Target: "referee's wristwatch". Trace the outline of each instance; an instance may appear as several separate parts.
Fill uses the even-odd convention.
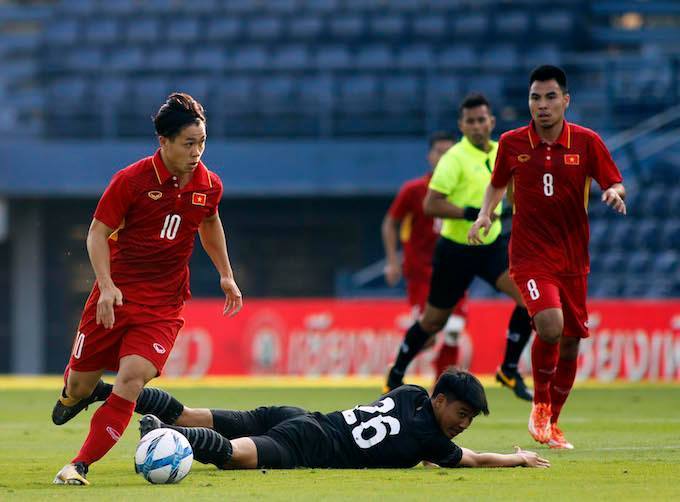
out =
[[[478,217],[480,210],[479,208],[475,208],[470,206],[465,206],[463,209],[463,219],[470,221],[476,221]]]

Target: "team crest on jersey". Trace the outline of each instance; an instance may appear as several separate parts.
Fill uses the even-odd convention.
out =
[[[206,194],[194,192],[192,195],[192,203],[193,205],[204,206],[206,205],[207,198]]]
[[[153,200],[157,200],[161,198],[163,194],[159,191],[150,191],[149,193],[148,191],[148,196]]]
[[[530,155],[526,154],[521,154],[517,156],[517,160],[520,162],[524,163],[531,159]]]
[[[580,165],[580,159],[579,154],[565,154],[564,157],[564,161],[565,165]]]

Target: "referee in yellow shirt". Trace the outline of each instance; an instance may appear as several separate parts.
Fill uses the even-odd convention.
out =
[[[408,366],[429,339],[443,328],[454,305],[461,299],[475,277],[480,277],[495,288],[511,297],[517,303],[509,322],[505,358],[496,375],[497,380],[514,391],[518,398],[531,401],[533,396],[526,387],[517,367],[519,359],[532,331],[530,318],[519,291],[508,273],[507,239],[501,237],[500,206],[496,210],[496,217],[487,236],[483,237],[483,245],[469,245],[467,235],[472,224],[477,218],[496,158],[498,144],[489,138],[496,122],[488,101],[482,94],[472,94],[465,98],[459,109],[458,125],[464,137],[443,155],[433,174],[424,203],[424,210],[427,215],[444,219],[433,257],[433,269],[428,300],[422,315],[408,330],[398,352],[397,358],[388,375],[385,391],[391,390],[403,384],[403,378]]]

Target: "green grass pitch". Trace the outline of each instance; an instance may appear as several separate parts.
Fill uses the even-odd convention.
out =
[[[562,425],[568,439],[576,445],[573,451],[554,451],[534,443],[525,429],[530,405],[514,398],[509,392],[492,385],[488,388],[491,416],[477,418],[470,429],[457,438],[457,444],[480,451],[511,451],[514,444],[539,451],[553,463],[552,469],[454,469],[360,470],[222,471],[195,463],[191,474],[178,485],[152,486],[133,472],[133,455],[137,438],[136,415],[120,443],[101,461],[90,468],[90,487],[55,486],[50,483],[58,469],[74,455],[86,434],[92,408],[64,426],[56,427],[50,422],[50,412],[58,390],[9,390],[0,386],[0,500],[94,500],[98,502],[136,500],[353,500],[617,500],[680,500],[680,388],[676,385],[615,385],[607,386],[582,386],[575,389],[563,412]],[[242,409],[268,404],[292,404],[316,410],[330,411],[372,401],[378,394],[371,388],[241,388],[197,387],[170,390],[188,405]]]

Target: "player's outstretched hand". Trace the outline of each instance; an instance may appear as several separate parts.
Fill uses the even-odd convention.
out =
[[[617,191],[613,188],[609,188],[602,193],[602,201],[607,205],[612,208],[619,213],[626,215],[626,207],[625,203]]]
[[[524,461],[523,466],[525,467],[529,467],[546,468],[550,467],[550,461],[541,457],[536,453],[531,451],[523,450],[518,446],[515,446],[515,453],[521,457]]]
[[[483,243],[480,236],[480,230],[484,231],[483,232],[482,236],[486,237],[490,229],[492,223],[490,218],[488,216],[479,214],[481,215],[477,219],[473,224],[469,231],[468,236],[468,241],[472,244],[481,244]]]
[[[395,286],[398,282],[401,276],[401,272],[400,268],[398,264],[390,263],[388,262],[384,268],[384,272],[386,283],[391,287]]]
[[[235,281],[231,278],[224,277],[220,279],[220,285],[226,297],[224,306],[223,315],[227,315],[231,317],[237,314],[243,307],[242,295]]]
[[[123,296],[121,290],[112,284],[107,287],[100,287],[100,295],[97,303],[96,316],[96,324],[103,324],[104,328],[111,329],[115,322],[114,306],[122,306],[123,302]]]

